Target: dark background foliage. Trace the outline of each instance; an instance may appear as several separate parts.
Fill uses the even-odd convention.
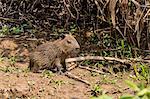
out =
[[[52,38],[52,35],[61,35],[65,33],[71,33],[77,36],[77,38],[80,44],[86,46],[81,46],[86,49],[88,47],[94,50],[99,50],[103,49],[108,50],[113,49],[117,50],[117,42],[120,42],[122,40],[126,43],[128,43],[131,47],[135,47],[139,48],[143,50],[149,50],[149,27],[149,21],[148,17],[149,17],[148,11],[149,7],[149,1],[143,0],[136,0],[138,1],[130,0],[132,1],[124,0],[117,0],[119,1],[113,0],[0,0],[0,26],[3,27],[6,25],[10,28],[15,27],[19,27],[22,33],[27,33],[35,37],[40,38],[45,38],[48,40]]]

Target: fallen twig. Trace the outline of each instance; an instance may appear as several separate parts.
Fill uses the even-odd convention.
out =
[[[86,56],[84,57],[80,57],[70,58],[66,59],[66,62],[81,61],[86,60],[100,60],[105,61],[103,60],[112,61],[116,61],[126,64],[130,64],[130,60],[121,59],[113,57],[109,57],[95,56]]]
[[[150,60],[147,60],[135,58],[131,58],[128,60],[132,61],[139,62],[149,63],[150,65]]]
[[[76,76],[69,72],[65,72],[65,75],[70,78],[74,79],[86,84],[87,85],[92,85],[87,81],[82,79],[77,76]]]
[[[132,65],[131,61],[132,63],[132,61],[136,62],[140,62],[149,63],[150,65],[150,60],[146,60],[134,58],[126,59],[121,59],[113,57],[109,57],[95,56],[86,56],[84,57],[80,57],[70,58],[66,59],[66,62],[81,61],[86,60],[95,60],[108,61],[115,61],[128,65]]]
[[[94,69],[87,67],[83,66],[79,66],[79,68],[88,70],[89,71],[95,72],[100,74],[104,74],[106,73],[99,70]],[[107,69],[107,71],[111,74],[116,77],[119,77],[117,75]],[[106,71],[106,68],[102,68],[105,69]]]
[[[78,66],[79,68],[88,70],[89,71],[95,72],[101,74],[105,74],[105,73],[99,70],[88,68],[90,67],[82,66]]]
[[[67,67],[67,71],[70,71],[78,66],[77,64],[71,64],[71,65],[68,69]]]

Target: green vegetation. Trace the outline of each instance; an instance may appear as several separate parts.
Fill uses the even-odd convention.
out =
[[[134,67],[135,76],[130,76],[133,78],[140,81],[144,82],[148,84],[150,84],[150,69],[148,65],[141,63],[137,65],[134,65],[133,69]]]
[[[64,84],[66,83],[62,80],[56,80],[50,79],[49,84],[54,84],[56,86],[54,87],[59,87]]]
[[[118,99],[149,99],[150,97],[150,88],[149,84],[148,86],[142,83],[138,84],[136,84],[128,80],[125,81],[126,83],[129,87],[130,88],[132,89],[135,94],[133,95],[134,94],[130,95],[132,94],[128,94],[126,93],[127,94],[123,93],[125,94],[119,97],[121,98]],[[99,87],[101,86],[95,85],[92,90],[92,95],[94,96],[90,99],[113,99],[113,98],[109,96],[106,94],[105,95],[105,91],[104,91]]]
[[[43,77],[50,78],[54,75],[52,72],[53,71],[47,70],[43,70],[42,73]]]
[[[0,70],[1,71],[8,73],[7,72],[13,73],[17,71],[17,72],[21,71],[19,69],[14,67],[8,66],[4,67],[1,67]]]
[[[11,56],[9,59],[11,65],[14,65],[15,64],[17,60],[16,56]]]
[[[134,45],[131,45],[125,40],[121,38],[117,39],[113,38],[112,36],[108,34],[104,34],[103,37],[102,41],[98,41],[100,40],[96,37],[94,37],[90,38],[95,40],[90,41],[93,45],[96,44],[97,44],[96,46],[104,47],[102,48],[105,50],[101,50],[97,52],[93,52],[97,55],[104,56],[108,57],[106,56],[110,56],[114,57],[115,56],[123,58],[129,58],[138,57],[140,55],[140,51],[139,50],[135,50],[136,47],[132,46]],[[103,43],[101,44],[103,45],[99,45],[99,42]]]
[[[150,86],[145,86],[142,84],[140,84],[138,85],[130,81],[126,81],[126,83],[127,83],[129,87],[133,89],[134,92],[135,90],[135,95],[124,95],[119,98],[121,99],[149,99],[150,97]]]
[[[19,34],[23,32],[24,32],[23,27],[27,25],[23,25],[20,27],[18,26],[10,27],[6,25],[2,26],[2,28],[0,30],[0,34],[1,36],[11,34]]]
[[[109,76],[103,75],[103,77],[100,82],[104,84],[116,84],[117,80],[113,80],[112,78],[112,80],[109,78],[107,77]]]
[[[99,85],[95,84],[92,89],[91,92],[92,95],[94,96],[98,96],[102,94],[103,92],[103,91]]]
[[[97,97],[92,97],[89,99],[113,99],[113,98],[105,94],[102,95]]]

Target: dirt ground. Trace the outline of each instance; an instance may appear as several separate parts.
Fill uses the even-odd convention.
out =
[[[16,41],[17,40],[10,39],[4,38],[6,39],[1,39],[0,50],[1,57],[0,58],[0,99],[6,99],[4,98],[15,99],[17,98],[22,99],[73,99],[88,99],[93,96],[92,95],[92,90],[94,85],[99,85],[106,94],[111,96],[115,99],[116,99],[120,96],[127,93],[133,93],[128,87],[125,83],[124,80],[129,78],[130,73],[120,73],[116,74],[120,77],[115,77],[114,75],[107,73],[104,75],[96,73],[91,72],[87,70],[79,68],[78,67],[70,71],[73,74],[91,83],[91,86],[87,85],[86,84],[81,82],[74,79],[68,78],[67,76],[63,75],[59,75],[52,73],[33,73],[28,70],[28,64],[29,58],[28,60],[29,51],[28,46],[24,43]]]

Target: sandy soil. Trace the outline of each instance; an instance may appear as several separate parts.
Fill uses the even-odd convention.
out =
[[[106,73],[106,75],[99,74],[90,72],[90,71],[83,69],[77,67],[71,71],[70,71],[72,74],[77,76],[91,83],[91,86],[87,85],[86,84],[81,82],[74,79],[68,78],[67,76],[63,75],[59,75],[52,73],[33,73],[28,70],[28,57],[29,53],[28,49],[25,45],[25,43],[19,43],[11,39],[4,39],[6,40],[1,40],[0,49],[0,54],[2,55],[0,58],[0,98],[2,99],[9,98],[13,99],[17,98],[24,99],[72,99],[88,99],[93,96],[92,95],[93,91],[93,86],[98,85],[102,88],[102,90],[106,92],[106,94],[111,96],[115,99],[116,99],[121,95],[127,93],[132,93],[132,91],[128,88],[124,82],[125,79],[129,79],[129,77],[130,73],[118,74],[119,77],[116,77],[113,75]]]

